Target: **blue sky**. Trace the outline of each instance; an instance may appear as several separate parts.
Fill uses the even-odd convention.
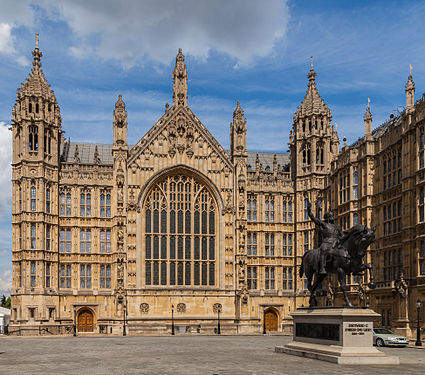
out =
[[[32,0],[11,1],[0,0],[0,166],[5,172],[0,178],[0,190],[7,192],[0,197],[0,294],[9,288],[11,275],[10,182],[11,136],[7,129],[16,95],[16,90],[29,73],[35,33],[40,33],[43,69],[60,105],[65,135],[75,141],[112,142],[112,113],[118,94],[122,93],[127,106],[129,123],[128,136],[130,145],[136,143],[163,113],[165,103],[172,101],[172,71],[178,47],[183,48],[189,75],[189,106],[225,148],[229,147],[229,126],[237,99],[245,111],[248,127],[248,149],[255,151],[286,152],[293,114],[305,95],[310,58],[313,54],[319,92],[329,105],[341,140],[345,135],[349,144],[363,134],[363,115],[370,96],[374,128],[405,106],[404,86],[412,63],[417,98],[425,91],[425,54],[424,31],[425,1],[362,1],[202,0],[72,0]]]

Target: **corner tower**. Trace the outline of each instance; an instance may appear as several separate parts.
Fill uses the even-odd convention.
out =
[[[55,312],[53,307],[48,309],[44,306],[56,304],[53,296],[57,295],[58,282],[57,278],[58,272],[57,254],[58,250],[58,202],[59,156],[61,133],[61,121],[60,110],[55,97],[41,69],[41,52],[38,45],[38,34],[36,34],[36,45],[33,53],[33,67],[29,76],[17,91],[17,99],[12,111],[13,152],[12,163],[12,213],[13,217],[12,226],[14,241],[12,245],[13,278],[12,291],[12,304],[20,311],[13,309],[12,320],[23,320],[32,321],[54,318]]]
[[[295,206],[295,217],[297,252],[296,264],[299,265],[304,252],[314,248],[317,242],[314,233],[314,226],[307,214],[307,198],[313,204],[313,211],[318,218],[322,217],[325,207],[325,200],[324,191],[326,184],[326,178],[330,170],[331,161],[339,151],[339,141],[336,130],[331,124],[331,111],[318,92],[315,79],[317,75],[313,67],[313,58],[312,56],[310,70],[307,75],[308,83],[306,94],[304,98],[293,117],[293,126],[290,136],[290,153],[292,180],[294,184]]]

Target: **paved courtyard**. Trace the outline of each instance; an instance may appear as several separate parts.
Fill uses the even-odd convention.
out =
[[[241,374],[347,374],[423,374],[425,370],[425,350],[410,348],[383,348],[387,354],[400,356],[401,366],[342,366],[320,361],[275,353],[273,347],[290,342],[289,336],[197,336],[151,337],[61,337],[29,337],[25,338],[15,337],[0,337],[0,374],[175,374],[200,374],[204,375]]]

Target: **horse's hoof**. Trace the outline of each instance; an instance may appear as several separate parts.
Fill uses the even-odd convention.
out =
[[[376,288],[376,284],[374,282],[370,282],[368,285],[370,289],[375,289]]]

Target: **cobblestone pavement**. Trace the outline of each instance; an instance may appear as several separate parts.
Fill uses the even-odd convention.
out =
[[[273,352],[275,347],[291,341],[289,336],[266,336],[202,336],[148,337],[144,336],[110,337],[59,337],[0,337],[0,374],[161,374],[200,374],[204,375],[245,374],[336,374],[340,375],[363,374],[404,374],[423,374],[425,370],[425,350],[410,348],[383,348],[388,355],[400,356],[401,366],[345,366]]]

